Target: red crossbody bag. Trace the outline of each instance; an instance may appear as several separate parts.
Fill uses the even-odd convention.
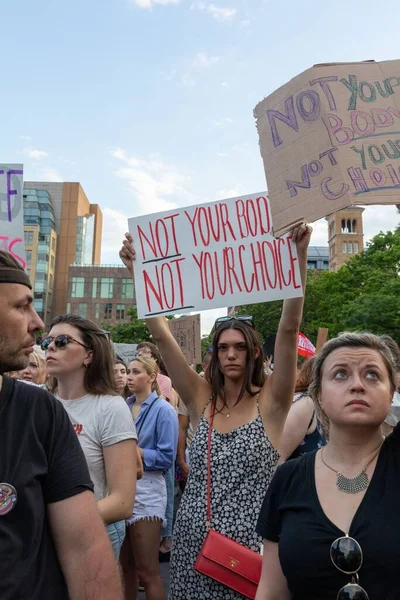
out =
[[[207,519],[206,524],[208,532],[195,564],[195,570],[228,587],[248,598],[254,600],[261,575],[262,563],[262,556],[239,543],[219,533],[211,528],[211,439],[215,408],[212,404],[208,436],[207,473]]]

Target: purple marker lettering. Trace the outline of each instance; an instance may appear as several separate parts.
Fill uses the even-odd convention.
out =
[[[295,113],[294,106],[293,96],[292,96],[285,100],[284,105],[285,103],[286,114],[282,113],[274,109],[267,111],[267,115],[271,129],[272,136],[274,145],[276,147],[282,144],[282,140],[278,133],[276,121],[277,120],[281,121],[297,132],[298,130],[298,125],[297,118]]]
[[[347,170],[352,181],[355,191],[369,191],[369,188],[365,180],[363,173],[359,167],[351,167],[347,169]]]
[[[386,176],[382,170],[380,169],[371,169],[369,173],[370,178],[372,179],[377,186],[384,186],[386,182]]]
[[[337,76],[331,76],[327,77],[323,77],[315,79],[309,82],[312,87],[318,83],[323,91],[328,101],[329,105],[329,109],[336,111],[337,109],[336,103],[328,82],[337,81]]]
[[[394,120],[391,114],[387,110],[379,108],[371,108],[371,114],[373,119],[376,127],[385,127],[390,126],[394,124]]]
[[[396,172],[394,167],[392,166],[394,165],[389,164],[388,166],[387,164],[387,169],[390,175],[392,181],[394,185],[399,185],[400,187],[400,179]],[[399,173],[400,171],[400,166],[399,168]]]
[[[332,145],[336,143],[340,145],[345,145],[350,143],[354,139],[354,134],[351,128],[346,127],[342,127],[343,123],[341,118],[328,112],[322,119],[326,127],[331,139]]]
[[[292,197],[297,195],[297,187],[308,189],[311,187],[310,178],[307,165],[303,165],[301,168],[302,178],[302,182],[297,182],[289,180],[286,180],[286,183]]]
[[[323,168],[323,167],[320,161],[314,160],[316,161],[312,161],[308,164],[308,168],[310,175],[314,177],[314,176],[318,175],[322,172]]]
[[[328,186],[332,179],[331,177],[324,177],[321,183],[321,190],[324,196],[329,200],[336,200],[342,197],[348,192],[349,188],[348,184],[342,183],[342,187],[340,191],[335,192],[328,187]]]
[[[339,149],[336,147],[334,147],[320,154],[319,157],[321,159],[327,155],[329,158],[331,165],[337,165],[338,163],[333,153]]]
[[[320,101],[318,93],[309,89],[308,91],[303,91],[298,94],[296,98],[296,105],[299,113],[302,119],[306,122],[313,122],[319,117],[320,111]],[[309,107],[306,106],[304,100],[306,97],[309,102]]]
[[[21,198],[20,196],[19,201],[14,203],[14,210],[12,209],[11,204],[11,196],[16,195],[18,201],[18,191],[11,188],[11,179],[12,175],[22,175],[24,171],[20,170],[9,170],[7,173],[7,199],[8,217],[8,221],[12,223],[12,217],[18,215],[21,209]]]
[[[374,122],[371,116],[367,112],[361,111],[351,111],[350,115],[352,128],[355,134],[359,136],[365,136],[373,134],[375,131],[375,127]],[[365,125],[363,129],[360,125],[363,125],[363,120]]]

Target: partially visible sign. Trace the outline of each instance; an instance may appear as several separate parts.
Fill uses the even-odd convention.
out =
[[[200,317],[200,313],[196,315],[184,316],[177,318],[168,321],[171,331],[173,335],[180,347],[189,365],[190,364],[201,364],[202,361],[201,350]]]
[[[304,357],[308,359],[314,356],[316,352],[316,348],[315,347],[311,342],[304,334],[300,333],[299,332],[298,345],[298,355]]]
[[[115,353],[128,365],[136,356],[137,348],[137,344],[119,343],[114,343]]]
[[[271,205],[274,235],[278,236],[303,219],[312,222],[353,204],[397,204],[400,190],[400,59],[378,63],[373,61],[354,63],[316,65],[296,77],[260,102],[254,110],[260,141],[260,148],[266,174]]]
[[[268,198],[264,192],[197,206],[193,206],[129,219],[129,229],[133,237],[136,253],[134,264],[135,283],[138,317],[145,318],[165,314],[179,314],[215,308],[298,297],[303,296],[296,246],[288,235],[276,240],[271,234],[272,223]]]
[[[23,165],[19,164],[0,164],[0,249],[8,252],[21,263],[24,269],[26,268],[26,263],[24,243],[24,225],[23,202]]]

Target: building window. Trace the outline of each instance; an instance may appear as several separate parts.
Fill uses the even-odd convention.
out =
[[[113,294],[114,280],[113,278],[101,278],[101,282],[100,297],[103,298],[113,298]]]
[[[347,253],[347,244],[348,243],[344,242],[342,244],[342,251],[343,255],[345,253]]]
[[[98,280],[97,278],[93,278],[92,283],[92,298],[97,298],[97,284]]]
[[[347,250],[349,254],[352,254],[353,252],[353,245],[351,242],[347,244]]]
[[[97,321],[100,317],[100,303],[96,303],[95,306],[95,318]]]
[[[356,254],[360,253],[359,252],[359,246],[358,242],[354,242],[353,245],[355,255]]]
[[[32,250],[26,250],[26,261],[28,265],[30,265],[32,261]]]
[[[31,246],[33,243],[33,231],[25,231],[24,233],[24,237],[25,245],[27,246]]]
[[[82,317],[87,318],[87,303],[79,303],[78,306],[78,314]]]
[[[134,295],[134,284],[133,279],[122,278],[122,290],[121,297],[125,299],[133,299]]]
[[[48,263],[49,259],[49,255],[45,253],[38,253],[37,260],[40,262],[44,263]]]
[[[104,306],[104,319],[107,320],[112,319],[112,303],[105,303]]]
[[[119,320],[124,320],[125,318],[125,305],[123,304],[117,304],[116,307],[116,319]]]
[[[85,278],[83,277],[72,277],[71,286],[71,297],[76,298],[80,298],[84,297]]]
[[[71,304],[69,301],[66,306],[66,311],[67,313],[71,313]]]

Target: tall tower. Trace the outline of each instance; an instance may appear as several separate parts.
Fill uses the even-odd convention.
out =
[[[353,256],[362,252],[364,248],[364,240],[362,215],[364,208],[357,206],[351,206],[332,214],[327,217],[328,225],[329,263],[330,271],[336,271],[347,261]]]

